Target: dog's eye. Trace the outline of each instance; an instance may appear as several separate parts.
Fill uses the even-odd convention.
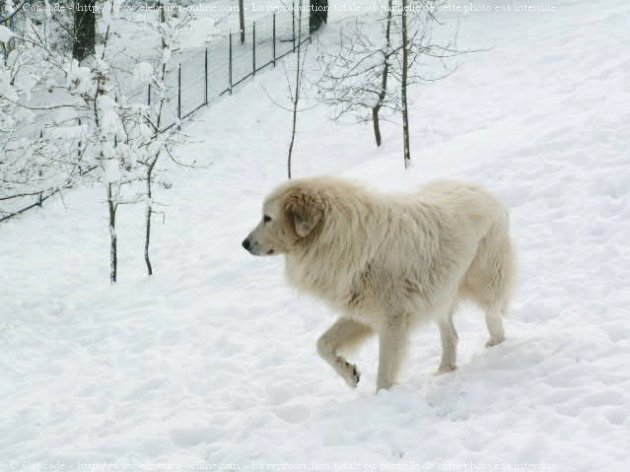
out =
[[[263,218],[263,222],[266,223],[271,221],[271,217],[267,215],[264,215]]]

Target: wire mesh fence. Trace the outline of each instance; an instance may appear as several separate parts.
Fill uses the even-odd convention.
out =
[[[210,43],[206,47],[183,50],[168,64],[164,91],[158,91],[151,85],[134,85],[129,81],[121,80],[128,102],[150,104],[159,99],[161,92],[166,94],[165,107],[162,113],[161,128],[167,129],[186,119],[199,109],[208,105],[223,95],[232,93],[233,89],[266,67],[273,67],[282,58],[295,51],[298,45],[310,40],[309,13],[304,11],[301,16],[298,11],[289,8],[276,11],[266,16],[260,17],[247,25],[244,31],[232,32]],[[16,195],[1,196],[0,223],[41,205],[46,200],[73,184],[69,182],[64,185]],[[85,170],[80,175],[91,172],[95,167]]]
[[[162,122],[164,128],[170,127],[189,116],[200,108],[209,104],[224,94],[232,93],[233,89],[266,67],[273,67],[282,58],[295,51],[297,45],[310,40],[308,13],[303,13],[300,18],[299,12],[287,9],[274,12],[247,25],[244,31],[231,32],[203,48],[189,49],[179,54],[169,65],[165,81],[167,90],[166,105]],[[132,101],[149,104],[158,97],[150,85],[144,90],[137,90],[128,97]]]

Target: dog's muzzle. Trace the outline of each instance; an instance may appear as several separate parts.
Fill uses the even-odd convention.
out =
[[[248,237],[242,243],[243,248],[249,252],[251,253],[252,245]]]

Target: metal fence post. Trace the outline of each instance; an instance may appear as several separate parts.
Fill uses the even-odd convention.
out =
[[[274,10],[272,18],[272,55],[272,59],[273,65],[275,68],[276,64],[276,13]]]
[[[233,54],[232,47],[232,34],[230,30],[229,37],[229,68],[228,66],[229,72],[229,93],[232,94],[233,83],[233,79],[232,58]]]
[[[182,89],[181,84],[181,64],[182,63],[178,64],[178,115],[177,115],[179,120],[181,120],[181,101],[182,103],[181,96]]]
[[[147,105],[150,106],[151,104],[151,83],[149,83],[148,86],[147,101]]]
[[[205,65],[204,63],[205,68],[204,79],[204,104],[207,105],[208,103],[208,49],[206,46],[205,53]]]
[[[256,24],[254,21],[252,24],[252,59],[253,71],[253,75],[255,75],[256,71]]]

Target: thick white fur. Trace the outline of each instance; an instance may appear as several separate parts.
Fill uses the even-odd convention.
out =
[[[439,180],[414,193],[398,194],[373,193],[364,188],[336,178],[316,178],[292,181],[278,188],[265,202],[265,212],[282,212],[287,199],[302,201],[318,210],[306,236],[298,235],[285,249],[287,279],[295,287],[325,301],[341,314],[341,318],[318,340],[318,353],[352,386],[356,386],[360,376],[355,366],[347,362],[340,354],[343,349],[359,343],[373,333],[379,335],[379,361],[377,389],[388,388],[394,384],[407,348],[410,328],[424,321],[434,321],[440,327],[442,354],[438,373],[445,373],[456,369],[457,333],[451,320],[460,300],[470,299],[483,309],[490,336],[486,346],[493,346],[504,341],[502,318],[508,308],[515,277],[515,254],[509,234],[508,212],[493,195],[477,185]],[[294,224],[302,224],[313,212],[305,211]]]

